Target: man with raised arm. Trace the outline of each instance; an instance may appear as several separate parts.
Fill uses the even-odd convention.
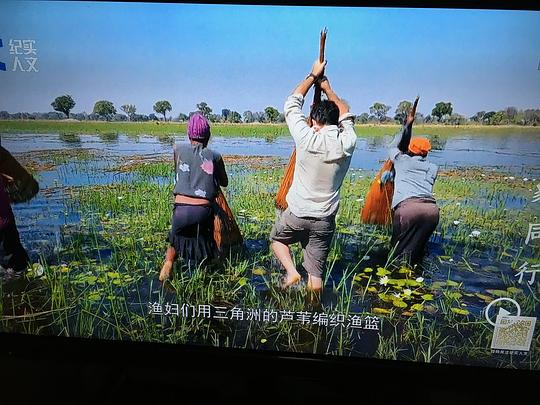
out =
[[[335,227],[335,217],[339,206],[341,185],[349,167],[357,139],[354,129],[354,118],[347,105],[333,91],[326,77],[321,77],[327,62],[315,61],[311,72],[295,89],[285,102],[284,111],[287,124],[296,146],[296,164],[292,184],[286,198],[288,206],[276,222],[270,235],[272,250],[287,272],[282,287],[288,287],[300,281],[301,277],[294,264],[290,254],[289,245],[300,242],[303,250],[303,267],[308,274],[308,289],[317,292],[323,288],[323,275]],[[314,105],[310,110],[311,128],[307,123],[302,108],[306,94],[316,81],[328,98]]]

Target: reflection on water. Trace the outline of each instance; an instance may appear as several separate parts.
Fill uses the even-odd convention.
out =
[[[65,209],[62,187],[106,184],[128,180],[134,176],[129,173],[116,173],[109,170],[115,164],[114,160],[127,156],[142,155],[150,157],[171,155],[171,146],[174,141],[183,141],[181,137],[129,136],[114,133],[96,135],[48,134],[2,134],[2,145],[16,155],[28,152],[68,149],[96,150],[102,152],[98,159],[60,164],[53,170],[40,171],[38,177],[41,189],[48,191],[46,196],[42,191],[29,203],[14,206],[23,239],[29,242],[31,252],[35,255],[49,240],[49,245],[58,243],[60,226],[79,223],[78,214]],[[518,175],[540,176],[540,136],[528,133],[510,133],[506,136],[483,134],[464,134],[447,138],[432,137],[434,148],[429,159],[443,167],[470,166],[501,167]],[[216,137],[211,139],[211,145],[223,154],[288,157],[293,147],[292,138],[283,137],[271,141],[260,138],[228,138]],[[380,167],[380,162],[386,158],[386,147],[392,136],[374,137],[363,137],[360,130],[359,137],[351,165],[353,169],[375,170]],[[525,201],[521,198],[509,195],[501,199],[501,204],[510,209],[523,207]],[[480,203],[477,197],[473,203]]]
[[[533,133],[512,133],[505,136],[477,133],[471,134],[463,133],[458,136],[432,139],[434,148],[430,155],[430,160],[442,167],[471,166],[498,167],[504,166],[507,170],[519,175],[540,176],[540,135]],[[180,137],[130,136],[114,134],[97,135],[19,134],[2,135],[2,145],[13,153],[19,153],[31,151],[79,147],[86,149],[96,149],[104,151],[106,155],[116,156],[137,155],[156,155],[171,154],[172,140],[181,141],[185,139]],[[246,155],[258,155],[288,157],[293,149],[292,138],[282,137],[270,142],[262,138],[233,138],[213,137],[210,145],[223,154]],[[351,162],[351,167],[372,170],[379,169],[381,161],[386,159],[386,147],[392,136],[376,137],[363,137],[360,129],[356,150]]]
[[[2,145],[15,154],[50,150],[77,149],[89,151],[100,151],[95,159],[62,162],[52,169],[39,171],[37,175],[42,190],[31,202],[14,206],[21,236],[34,261],[41,253],[49,257],[61,243],[61,227],[77,226],[80,222],[80,216],[64,191],[67,187],[106,184],[128,181],[136,176],[132,173],[118,172],[113,171],[118,159],[138,155],[149,157],[170,156],[173,141],[183,141],[178,137],[130,136],[114,134],[97,135],[77,135],[55,134],[38,135],[28,134],[2,134]],[[517,174],[540,177],[540,137],[528,134],[521,134],[514,136],[494,136],[478,134],[433,139],[434,147],[439,149],[431,151],[431,160],[443,167],[475,166],[502,167]],[[223,138],[217,137],[212,139],[212,146],[225,155],[256,155],[286,157],[290,155],[293,145],[291,138],[279,138],[271,142],[260,138]],[[360,133],[356,151],[351,164],[352,169],[377,170],[386,153],[385,148],[391,136],[362,138]],[[486,209],[501,207],[509,209],[520,209],[527,203],[523,197],[503,193],[495,200],[476,195],[470,203],[476,206],[484,204]],[[267,250],[265,242],[252,240],[246,243],[247,248],[254,251]],[[154,179],[160,182],[168,179]],[[466,198],[462,203],[468,205]],[[474,284],[473,279],[467,282]]]

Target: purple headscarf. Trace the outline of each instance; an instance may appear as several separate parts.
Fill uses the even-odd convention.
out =
[[[210,126],[208,121],[203,115],[199,113],[194,113],[190,118],[188,122],[188,126],[187,130],[189,139],[200,142],[206,142],[210,137]]]

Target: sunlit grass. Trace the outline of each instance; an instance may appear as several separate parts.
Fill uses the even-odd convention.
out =
[[[68,140],[76,141],[79,134],[95,134],[115,137],[117,134],[136,135],[153,135],[163,137],[169,137],[175,135],[186,134],[186,123],[168,122],[122,122],[88,121],[36,120],[0,120],[0,133],[33,133],[37,134],[50,133],[59,133]],[[415,124],[415,133],[430,137],[444,137],[462,134],[466,134],[482,136],[482,134],[497,135],[506,135],[510,132],[515,135],[538,134],[540,131],[539,127],[516,126],[501,126],[465,125],[460,126]],[[213,136],[236,137],[256,137],[273,139],[290,134],[285,123],[272,124],[258,123],[243,124],[220,123],[211,123]],[[356,124],[356,130],[359,136],[379,137],[392,135],[399,130],[400,126],[396,124]]]

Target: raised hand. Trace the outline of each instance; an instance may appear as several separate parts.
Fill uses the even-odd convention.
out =
[[[318,79],[317,84],[321,89],[323,91],[326,93],[327,93],[330,88],[330,85],[327,77],[323,75]]]
[[[419,96],[417,96],[411,108],[408,113],[406,118],[405,125],[411,125],[414,121],[417,107],[419,99]]]
[[[316,60],[313,65],[311,72],[315,77],[319,77],[323,72],[325,68],[327,62],[325,61],[321,62],[318,60]]]

